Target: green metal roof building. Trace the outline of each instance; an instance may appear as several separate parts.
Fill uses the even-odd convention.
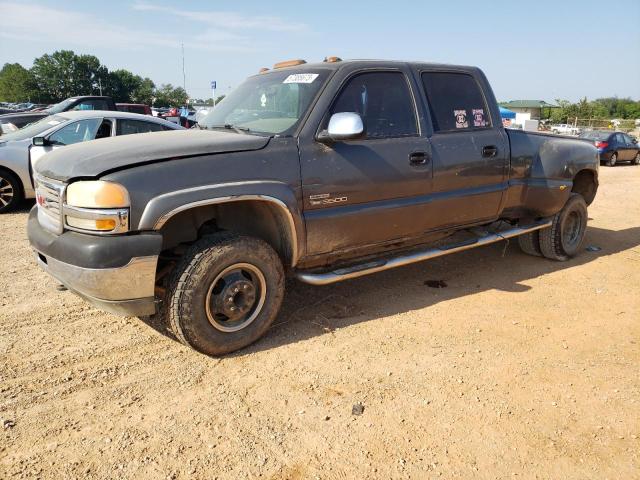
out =
[[[500,105],[501,106],[517,113],[530,113],[530,119],[542,119],[550,117],[550,110],[553,108],[559,108],[559,106],[547,102],[543,100],[514,100],[507,102],[501,102]]]

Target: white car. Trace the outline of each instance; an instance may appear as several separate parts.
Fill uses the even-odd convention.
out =
[[[0,214],[11,210],[18,206],[22,199],[35,197],[31,173],[36,162],[44,155],[53,150],[67,145],[114,136],[182,129],[180,125],[146,115],[115,111],[80,110],[78,111],[69,111],[49,116],[13,132],[5,133],[0,137]]]
[[[582,132],[580,129],[569,124],[559,124],[555,125],[552,125],[551,128],[552,133],[556,134],[571,135],[578,135]]]

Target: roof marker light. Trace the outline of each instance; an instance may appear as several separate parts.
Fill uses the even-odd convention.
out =
[[[307,63],[305,60],[301,59],[294,59],[296,60],[291,60],[279,62],[274,65],[273,68],[276,69],[290,67]]]

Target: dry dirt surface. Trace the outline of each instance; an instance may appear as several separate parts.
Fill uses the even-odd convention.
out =
[[[585,246],[600,246],[600,252],[583,249],[576,258],[563,264],[522,254],[514,243],[495,245],[327,287],[310,287],[291,281],[280,318],[264,338],[248,349],[220,359],[205,357],[174,341],[163,326],[136,318],[119,318],[94,309],[69,292],[57,291],[47,276],[36,267],[25,236],[27,209],[0,218],[0,478],[43,478],[275,479],[452,478],[629,479],[640,475],[640,166],[601,167],[601,188],[592,207]]]

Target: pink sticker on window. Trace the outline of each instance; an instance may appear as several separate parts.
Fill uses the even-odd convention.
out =
[[[454,110],[454,114],[456,123],[456,127],[457,129],[464,128],[468,128],[468,126],[467,115],[466,110]]]
[[[474,128],[475,127],[483,127],[487,126],[487,123],[485,119],[484,110],[482,109],[473,109],[472,111]]]

